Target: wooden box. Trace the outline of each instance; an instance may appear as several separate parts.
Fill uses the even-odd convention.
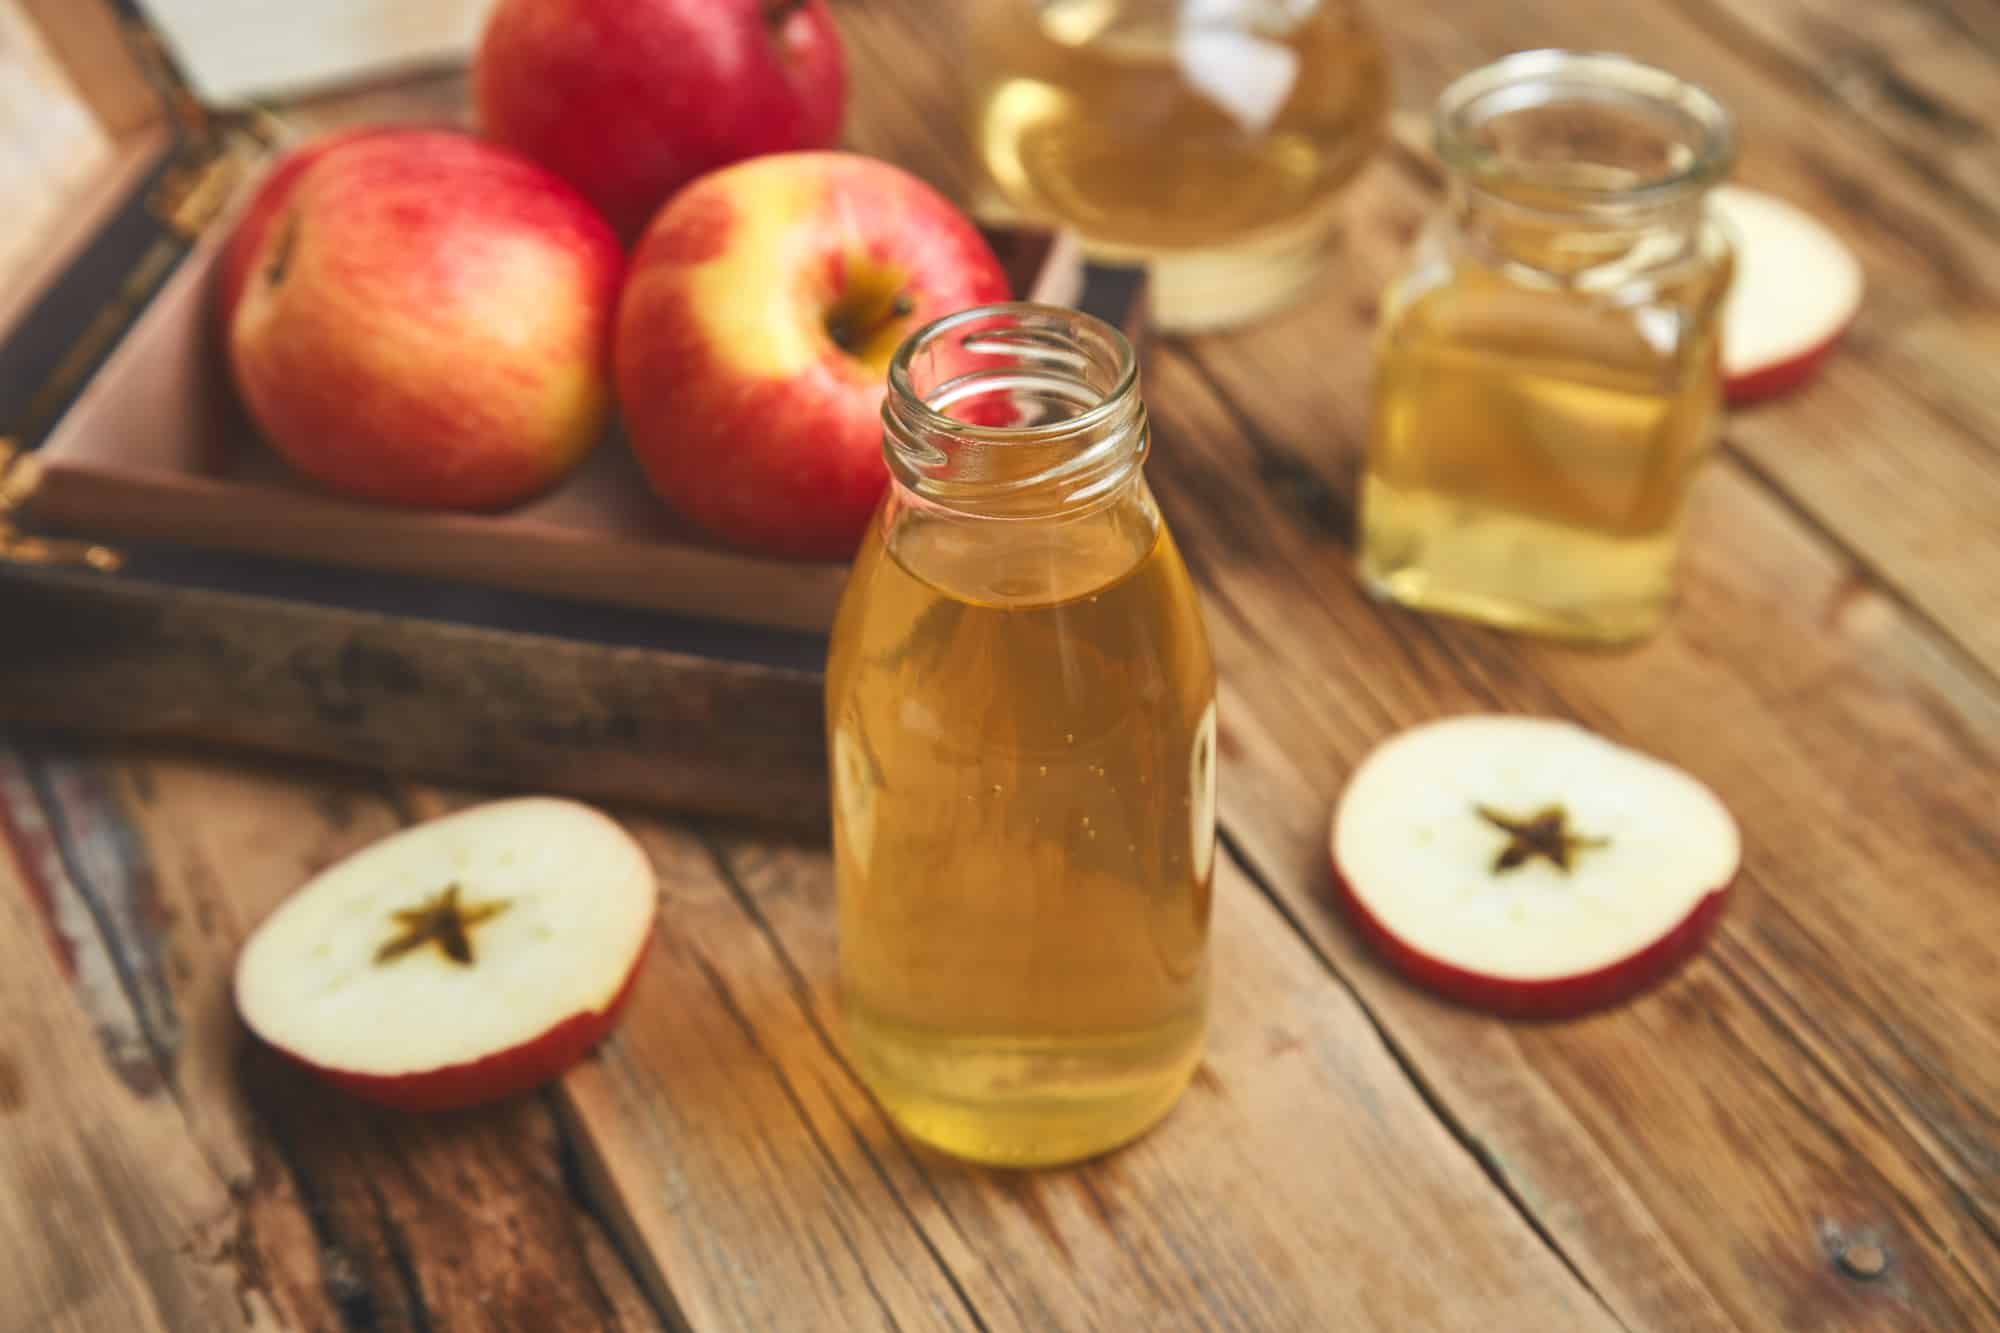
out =
[[[540,788],[816,825],[824,816],[819,668],[844,565],[774,561],[724,549],[695,534],[650,493],[613,428],[581,472],[544,497],[498,515],[413,513],[332,499],[291,477],[248,426],[224,374],[209,312],[210,275],[237,208],[286,140],[352,121],[465,122],[462,69],[488,0],[307,0],[283,7],[225,6],[227,23],[196,0],[152,0],[135,10],[98,0],[0,0],[0,71],[22,94],[0,109],[0,135],[34,170],[3,185],[14,217],[0,260],[0,721],[126,736],[187,738],[467,782]],[[1088,307],[1136,332],[1143,296],[1135,273],[1086,264],[1065,238],[1020,229],[991,232],[1022,296]]]

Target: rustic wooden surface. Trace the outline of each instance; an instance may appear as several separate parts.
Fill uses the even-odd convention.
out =
[[[1202,585],[1224,680],[1216,1037],[1194,1089],[1155,1135],[1095,1165],[1031,1176],[965,1168],[906,1145],[890,1131],[843,1061],[828,1002],[832,917],[825,851],[754,829],[622,812],[656,856],[666,897],[652,958],[626,1021],[594,1058],[553,1088],[489,1111],[431,1119],[368,1111],[298,1082],[247,1043],[227,1003],[228,966],[245,931],[314,868],[398,824],[470,798],[371,775],[17,736],[0,756],[0,1329],[1641,1329],[2000,1329],[2000,515],[2000,227],[1993,127],[2000,104],[2000,21],[1974,1],[1673,0],[1609,7],[1568,0],[1383,4],[1405,114],[1420,113],[1450,74],[1523,43],[1625,47],[1709,83],[1740,111],[1749,132],[1739,180],[1785,192],[1843,229],[1867,264],[1871,298],[1850,342],[1811,391],[1739,414],[1700,489],[1680,604],[1667,631],[1634,652],[1584,653],[1373,606],[1352,580],[1351,517],[1374,296],[1438,188],[1410,125],[1355,187],[1347,257],[1310,304],[1249,332],[1157,343],[1146,390],[1161,436],[1151,476]],[[1573,716],[1687,765],[1723,793],[1746,828],[1747,874],[1714,942],[1670,983],[1620,1010],[1567,1024],[1508,1025],[1428,999],[1374,963],[1328,906],[1323,847],[1328,807],[1357,756],[1400,725],[1474,706]],[[857,70],[849,139],[965,193],[944,62],[924,45],[925,0],[858,0],[839,9]]]

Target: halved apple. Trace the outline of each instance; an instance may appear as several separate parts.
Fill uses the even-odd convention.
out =
[[[526,797],[483,804],[401,830],[323,870],[284,902],[249,936],[234,974],[237,1007],[251,1030],[280,1053],[357,1096],[407,1110],[439,1110],[496,1100],[549,1080],[580,1058],[611,1028],[640,970],[654,919],[657,883],[648,857],[622,826],[592,807],[555,797]]]
[[[1721,340],[1725,393],[1732,404],[1775,396],[1804,384],[1855,318],[1861,303],[1864,282],[1861,266],[1847,246],[1829,228],[1792,205],[1763,192],[1726,185],[1711,192],[1709,205],[1731,234],[1736,253],[1733,285],[1725,300]]]
[[[1464,715],[1410,728],[1377,747],[1354,772],[1333,816],[1331,850],[1338,894],[1363,937],[1410,978],[1446,996],[1502,1015],[1551,1017],[1578,1013],[1622,1000],[1656,982],[1702,944],[1723,908],[1741,859],[1737,824],[1710,789],[1674,767],[1567,722],[1531,717]]]

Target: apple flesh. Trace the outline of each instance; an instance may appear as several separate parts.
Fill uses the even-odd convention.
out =
[[[247,939],[235,971],[235,1002],[247,1026],[263,1041],[305,1069],[361,1098],[408,1110],[450,1109],[503,1098],[549,1080],[581,1058],[615,1023],[645,957],[654,918],[657,884],[647,855],[616,822],[588,806],[558,798],[528,797],[487,803],[401,830],[324,870],[282,903]]]
[[[1723,310],[1721,339],[1725,394],[1730,403],[1742,404],[1787,393],[1808,381],[1859,312],[1864,286],[1863,270],[1841,238],[1812,217],[1768,193],[1728,185],[1710,193],[1710,208],[1730,233],[1735,251],[1735,273]]]
[[[1414,727],[1382,744],[1355,770],[1334,814],[1331,845],[1336,893],[1363,939],[1412,980],[1461,1003],[1512,1017],[1559,1017],[1611,1005],[1652,986],[1701,946],[1721,914],[1740,864],[1737,824],[1713,792],[1683,771],[1569,723],[1541,718],[1468,715]]]
[[[636,237],[672,192],[702,173],[760,154],[833,147],[839,135],[846,92],[845,51],[824,0],[502,0],[490,17],[474,59],[473,88],[480,125],[488,135],[523,152],[569,180],[599,207],[624,239]]]
[[[948,313],[1009,298],[1006,275],[985,238],[953,204],[917,178],[884,162],[846,153],[791,153],[761,157],[708,174],[678,194],[658,216],[635,253],[619,312],[614,344],[615,382],[630,442],[654,490],[691,521],[731,544],[784,558],[837,559],[850,557],[889,480],[882,453],[881,412],[889,360],[908,332]]]
[[[615,235],[584,199],[552,173],[509,151],[447,129],[383,129],[307,145],[279,167],[234,231],[218,280],[231,372],[250,415],[270,444],[300,473],[339,493],[379,503],[471,509],[498,508],[532,496],[572,470],[599,438],[609,413],[609,341],[624,262]]]

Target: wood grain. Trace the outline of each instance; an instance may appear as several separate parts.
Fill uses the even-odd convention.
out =
[[[113,1067],[173,1114],[173,1138],[116,1135],[167,1159],[182,1152],[209,1173],[216,1192],[212,1266],[242,1288],[244,1309],[281,1327],[393,1329],[661,1328],[664,1323],[578,1196],[580,1178],[572,1149],[548,1101],[532,1096],[477,1111],[422,1118],[374,1109],[320,1086],[245,1036],[228,992],[237,946],[268,910],[318,868],[397,826],[401,815],[372,784],[325,775],[312,782],[193,760],[111,761],[27,751],[17,761],[5,811],[23,822],[41,814],[41,837],[20,840],[76,875],[113,981],[85,993],[120,1025],[107,1029]],[[175,1314],[164,1327],[207,1330],[239,1324]],[[183,1258],[170,1268],[198,1278],[208,1270]],[[78,976],[90,975],[89,955],[79,953]]]
[[[1322,945],[1358,964],[1357,985],[1457,1107],[1530,1198],[1579,1198],[1572,1127],[1513,1114],[1553,1092],[1638,1197],[1547,1222],[1581,1267],[1606,1214],[1665,1227],[1688,1264],[1739,1322],[1785,1326],[1789,1304],[1807,1299],[1859,1327],[1900,1327],[1911,1317],[1990,1318],[1999,1253],[1979,1183],[1984,1148],[1932,1157],[1927,1143],[1991,1144],[1996,1020],[1988,941],[1961,935],[1964,920],[1994,920],[1990,850],[1964,834],[2000,796],[1992,735],[1975,739],[1906,661],[1872,663],[1820,623],[1850,591],[1851,573],[1816,550],[1760,492],[1723,471],[1711,476],[1691,538],[1685,593],[1670,630],[1637,654],[1582,654],[1369,607],[1355,585],[1347,537],[1365,374],[1365,327],[1349,325],[1373,283],[1357,275],[1352,294],[1253,334],[1157,354],[1150,387],[1162,435],[1156,484],[1209,594],[1222,671],[1252,720],[1224,817],[1274,890]],[[1621,1020],[1516,1035],[1526,1088],[1495,1089],[1495,1062],[1461,1087],[1469,1017],[1445,1014],[1357,958],[1325,901],[1326,810],[1348,768],[1389,729],[1441,713],[1493,707],[1571,715],[1687,765],[1714,785],[1745,821],[1752,852],[1745,889],[1708,960]],[[1818,1231],[1863,1224],[1949,1242],[1935,1264],[1912,1263],[1900,1307],[1841,1278],[1828,1261]],[[1585,1272],[1627,1321],[1678,1328],[1683,1318],[1636,1231]],[[1839,1102],[1892,1066],[1945,1124],[1915,1135],[1893,1105]],[[1772,1083],[1687,1084],[1649,1053],[1668,1048],[1711,1067],[1737,1067],[1756,1049]],[[1731,1126],[1783,1121],[1787,1098],[1831,1100],[1838,1110],[1788,1144],[1738,1134]],[[1732,1181],[1732,1245],[1711,1241],[1718,1179]],[[1275,378],[1327,386],[1317,403],[1257,392]],[[1805,1021],[1813,1011],[1875,1015],[1834,1034]],[[1756,959],[1719,982],[1702,974],[1740,945]],[[1936,763],[1952,764],[1952,791],[1912,795]],[[1921,921],[1897,908],[1909,883],[1926,886]],[[1822,1000],[1773,1008],[1771,993]]]
[[[1389,26],[1405,150],[1423,134],[1411,128],[1449,77],[1519,45],[1523,31],[1537,33],[1536,43],[1630,50],[1711,87],[1736,114],[1744,133],[1735,181],[1775,192],[1826,221],[1855,249],[1867,273],[1862,313],[1812,391],[1738,412],[1730,424],[1729,445],[1736,463],[1777,493],[1870,578],[2000,678],[2000,610],[1995,581],[1978,572],[2000,566],[2000,477],[1991,442],[2000,436],[2000,399],[1977,391],[1978,372],[1963,387],[1945,366],[1982,361],[2000,312],[2000,228],[1940,183],[1936,167],[1898,151],[1872,132],[1827,133],[1829,123],[1852,128],[1863,114],[1829,95],[1812,64],[1779,54],[1742,28],[1747,16],[1791,13],[1808,0],[1763,0],[1726,6],[1703,0],[1625,7],[1581,5],[1564,0],[1509,0],[1505,3],[1452,8],[1452,22],[1438,22],[1434,5],[1406,14]],[[1924,5],[1869,5],[1870,23],[1898,22]],[[1372,171],[1428,172],[1405,151],[1378,162]],[[2000,81],[1992,72],[1965,85],[1970,96]],[[1940,342],[1953,348],[1942,367],[1935,359]],[[1865,22],[1850,40],[1867,42]]]
[[[970,1167],[900,1142],[846,1066],[833,1009],[832,873],[824,850],[637,820],[663,880],[662,929],[628,1016],[599,1058],[562,1083],[606,1209],[695,1328],[977,1328],[1456,1329],[1484,1316],[1509,1326],[1581,1329],[1613,1326],[1424,1106],[1356,1006],[1233,868],[1225,872],[1218,902],[1216,1035],[1193,1089],[1163,1128],[1108,1162],[1031,1175]],[[1401,1262],[1408,1253],[1453,1253],[1451,1270]],[[430,796],[418,808],[441,809],[465,797]]]
[[[51,818],[33,791],[36,776],[17,750],[0,744],[0,1102],[0,1234],[0,1327],[10,1331],[300,1328],[300,1309],[263,1288],[237,1249],[238,1220],[228,1184],[195,1143],[147,1029],[123,985],[121,961],[99,930],[103,905],[88,882],[73,876]]]
[[[563,626],[600,630],[588,617],[555,618],[554,628],[532,633],[397,613],[353,610],[270,596],[44,569],[0,579],[0,620],[22,634],[0,658],[0,718],[139,740],[181,739],[443,778],[532,781],[575,792],[815,826],[825,819],[817,664],[783,666],[703,655],[698,634],[666,624],[639,641],[557,637]],[[447,604],[487,605],[434,586],[432,615]]]
[[[1845,122],[1923,172],[1953,203],[1990,222],[2000,220],[2000,153],[1993,129],[2000,121],[2000,26],[1991,7],[1952,2],[1850,6],[1835,0],[1771,0],[1749,5],[1721,5],[1714,0],[1672,0],[1694,22],[1765,56],[1775,68],[1808,85],[1842,114]]]
[[[113,153],[113,142],[16,0],[0,0],[0,160],[7,167],[0,175],[0,205],[10,222],[0,237],[0,277],[11,287],[47,242],[57,219],[66,216],[71,202],[92,177],[106,168]]]
[[[1355,592],[1348,548],[1375,295],[1437,197],[1430,167],[1406,152],[1376,166],[1352,203],[1352,251],[1309,308],[1246,334],[1163,348],[1146,387],[1162,436],[1152,473],[1209,595],[1242,739],[1224,802],[1229,827],[1278,898],[1355,984],[1441,1100],[1619,1316],[1632,1326],[1785,1325],[1808,1311],[1865,1328],[1994,1317],[1992,1010],[1990,952],[1958,923],[1992,920],[1990,818],[1995,730],[1990,673],[1960,653],[1988,635],[1990,525],[1975,518],[2000,473],[1951,425],[1917,436],[1942,469],[1857,472],[1852,450],[1809,452],[1799,443],[1845,432],[1911,440],[1909,398],[1858,355],[1840,357],[1816,392],[1762,411],[1750,437],[1764,448],[1715,469],[1694,538],[1689,596],[1665,639],[1624,660],[1572,654],[1370,608]],[[1672,1006],[1673,987],[1617,1022],[1517,1036],[1415,997],[1362,956],[1324,903],[1326,811],[1349,765],[1388,729],[1443,711],[1496,705],[1577,715],[1691,764],[1753,820],[1753,878],[1714,955],[1737,962],[1720,986],[1697,967],[1677,985],[1703,988],[1683,1017],[1718,1011],[1710,1030],[1650,1027],[1647,1006]],[[1828,172],[1882,175],[1883,164],[1847,142],[1792,161],[1786,127],[1811,125],[1805,98],[1675,15],[1514,3],[1434,21],[1428,9],[1392,19],[1403,106],[1422,107],[1446,78],[1539,32],[1559,44],[1637,46],[1721,89],[1757,132],[1744,172],[1841,218]],[[1881,298],[1869,318],[1892,324],[1953,295],[1952,254],[1984,251],[1991,239],[1924,206],[1915,181],[1882,207],[1900,226],[1859,237]],[[1873,1224],[1921,1256],[1893,1290],[1842,1278],[1833,1249]],[[1701,1086],[1696,1104],[1650,1052],[1696,1042],[1712,1068],[1758,1067],[1765,1084]],[[935,177],[960,179],[956,145],[904,124],[893,141]],[[1977,776],[1967,794],[1907,796],[1968,765]],[[873,8],[863,41],[892,44],[902,30]],[[1873,1092],[1884,1069],[1918,1080],[1902,1098]],[[1740,1125],[1796,1124],[1794,1142],[1743,1134]],[[1921,923],[1898,905],[1909,883],[1926,885]],[[1802,497],[1785,489],[1811,459],[1817,484]],[[1828,1032],[1814,1013],[1875,1015]],[[1939,620],[1940,634],[1900,613],[1899,601]],[[1728,1242],[1713,1234],[1718,1209],[1733,1218]]]
[[[104,132],[114,139],[122,138],[165,118],[160,93],[151,84],[120,23],[114,6],[101,0],[5,0],[10,11],[34,26],[41,40]]]
[[[1851,234],[1873,284],[1864,322],[1811,392],[1740,415],[1697,494],[1679,604],[1666,631],[1630,653],[1583,653],[1372,605],[1353,582],[1352,516],[1376,294],[1436,196],[1436,175],[1407,136],[1356,187],[1345,256],[1310,303],[1253,331],[1156,345],[1144,390],[1160,435],[1150,475],[1202,586],[1223,678],[1222,801],[1229,856],[1217,899],[1217,1026],[1203,1074],[1157,1133],[1099,1164],[1029,1176],[965,1168],[902,1143],[844,1063],[829,987],[833,922],[825,852],[758,830],[692,825],[624,810],[660,865],[666,908],[641,989],[616,1036],[550,1093],[472,1115],[417,1122],[327,1099],[242,1044],[227,1015],[225,975],[240,932],[314,865],[385,829],[467,798],[326,772],[37,745],[0,752],[0,912],[0,1328],[470,1327],[913,1328],[2000,1329],[2000,834],[2000,693],[1991,568],[1999,567],[1995,238],[1978,210],[1986,176],[1885,91],[1857,97],[1807,74],[1826,0],[1617,7],[1544,0],[1461,7],[1424,0],[1387,11],[1406,118],[1453,72],[1524,41],[1625,46],[1716,85],[1754,130],[1741,177],[1801,199]],[[1370,744],[1409,722],[1476,707],[1569,715],[1681,763],[1717,787],[1745,824],[1747,869],[1716,940],[1668,984],[1618,1010],[1565,1024],[1505,1024],[1426,998],[1380,966],[1327,901],[1326,820],[1344,778]],[[929,6],[878,0],[839,10],[858,72],[848,136],[970,196]],[[1851,24],[1896,77],[1984,125],[1992,84],[1929,46],[1932,22],[1877,7]],[[1929,0],[1924,12],[1989,50],[1997,29],[1969,0]]]

